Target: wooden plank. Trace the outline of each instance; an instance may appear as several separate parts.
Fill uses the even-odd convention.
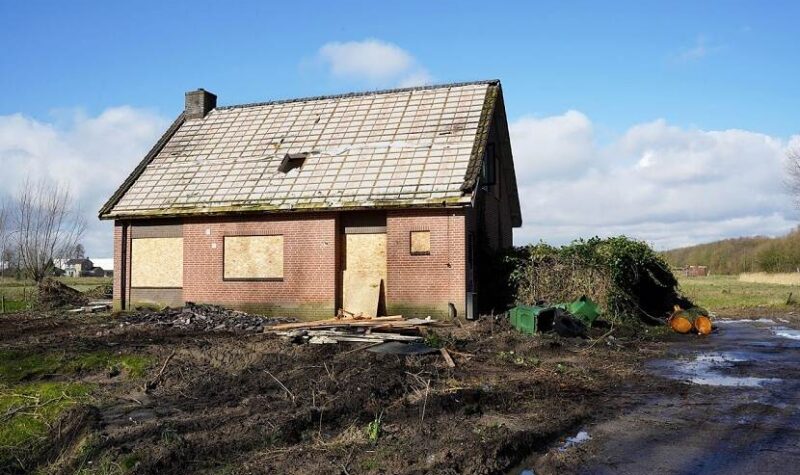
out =
[[[450,354],[449,353],[446,348],[440,348],[440,353],[444,359],[448,367],[453,368],[455,367],[455,364]]]
[[[273,330],[279,330],[299,328],[315,328],[324,327],[347,326],[360,326],[379,325],[388,322],[402,321],[403,316],[374,317],[367,319],[329,319],[310,322],[300,322],[275,325],[269,328]]]
[[[310,344],[334,344],[338,343],[338,340],[334,339],[334,338],[322,336],[317,336],[319,337],[312,337],[309,341]]]
[[[366,335],[364,334],[353,334],[341,332],[330,331],[310,330],[304,336],[309,337],[309,343],[330,343],[335,341],[348,342],[382,342],[389,341],[412,342],[418,342],[423,339],[420,337],[388,333]],[[278,335],[296,338],[299,336],[293,332],[276,332]]]
[[[340,336],[347,337],[356,337],[377,340],[411,341],[419,341],[423,339],[418,336],[404,335],[393,333],[355,334],[330,330],[310,330],[306,333],[310,336],[327,336],[336,337]]]

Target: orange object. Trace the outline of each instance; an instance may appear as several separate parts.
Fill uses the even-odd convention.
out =
[[[701,335],[707,335],[711,333],[712,329],[712,324],[710,318],[706,316],[699,316],[695,318],[694,323],[695,330]]]
[[[669,322],[670,326],[675,332],[683,334],[689,333],[692,329],[693,325],[688,319],[680,315],[676,314],[670,318]]]

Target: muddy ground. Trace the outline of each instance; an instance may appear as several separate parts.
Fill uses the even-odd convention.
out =
[[[583,425],[579,442],[558,446],[530,457],[523,465],[538,473],[636,474],[751,474],[794,473],[800,462],[800,332],[789,314],[770,318],[717,320],[717,331],[708,338],[690,339],[673,337],[663,358],[647,361],[644,366],[650,373],[676,382],[682,391],[663,394],[648,394],[623,412],[604,421]]]
[[[599,338],[607,330],[597,330],[593,339],[564,339],[553,336],[528,338],[491,319],[437,331],[455,361],[455,368],[448,367],[440,355],[404,356],[374,354],[361,349],[364,344],[296,345],[271,335],[203,332],[141,325],[121,325],[117,317],[106,315],[79,316],[22,314],[0,317],[0,350],[32,355],[66,355],[98,350],[149,355],[154,363],[139,378],[99,371],[67,375],[35,375],[32,379],[75,379],[92,382],[93,394],[75,404],[34,449],[15,454],[15,463],[1,469],[7,473],[216,473],[469,474],[520,473],[520,465],[558,445],[582,427],[608,420],[651,399],[653,395],[683,397],[687,389],[674,381],[649,374],[642,363],[662,354],[668,346],[638,333],[621,331]],[[540,473],[558,469],[558,463],[540,463]]]

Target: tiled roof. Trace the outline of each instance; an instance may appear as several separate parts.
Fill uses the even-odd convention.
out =
[[[208,212],[409,206],[467,202],[476,164],[484,146],[498,81],[479,82],[283,101],[216,108],[200,119],[179,119],[101,211],[101,217],[177,215]],[[307,154],[300,167],[281,172],[279,166],[287,154]]]

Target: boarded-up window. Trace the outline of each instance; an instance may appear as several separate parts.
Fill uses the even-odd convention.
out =
[[[131,248],[131,287],[166,288],[181,288],[183,276],[183,238],[133,238]]]
[[[283,279],[283,236],[278,235],[270,236],[228,236],[224,238],[224,278],[234,280],[250,280]]]
[[[410,251],[412,255],[425,255],[430,254],[431,243],[430,238],[430,231],[412,231],[410,234]]]

